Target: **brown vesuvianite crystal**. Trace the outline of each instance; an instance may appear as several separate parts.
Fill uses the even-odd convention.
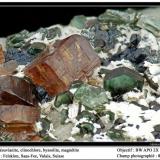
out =
[[[87,40],[82,36],[78,35],[73,35],[59,42],[54,51],[53,51],[49,53],[45,53],[41,54],[38,58],[25,69],[25,75],[32,79],[33,83],[40,86],[44,87],[50,95],[55,95],[62,92],[67,91],[73,81],[80,79],[80,80],[84,80],[84,79],[92,74],[94,68],[100,65],[100,61],[98,56],[94,51]]]
[[[39,109],[37,101],[33,93],[34,89],[34,86],[25,80],[14,76],[8,75],[6,76],[0,76],[0,128],[0,132],[2,132],[5,136],[5,134],[12,138],[13,141],[20,141],[33,140],[38,141],[42,138],[39,137],[39,139],[34,139],[34,137],[38,137],[36,134],[34,127],[35,124],[38,120],[40,116],[40,109]]]
[[[28,82],[27,81],[17,77],[8,75],[9,76],[0,76],[0,104],[5,105],[10,105],[19,104],[24,105],[37,106],[37,104],[38,104],[34,94],[33,93],[34,88],[33,85]]]
[[[14,123],[23,124],[34,124],[39,118],[39,110],[35,107],[28,106],[24,105],[0,105],[0,121],[7,123],[14,124]]]

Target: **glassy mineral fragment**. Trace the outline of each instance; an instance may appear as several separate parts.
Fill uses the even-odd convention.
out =
[[[34,84],[44,87],[49,94],[51,95],[55,95],[63,92],[67,90],[68,90],[72,82],[76,80],[84,80],[91,75],[95,67],[99,66],[100,62],[99,58],[93,50],[90,45],[88,41],[83,37],[79,35],[73,35],[69,37],[60,41],[54,51],[50,53],[46,52],[47,53],[42,54],[38,57],[29,65],[28,65],[24,71],[26,76],[30,78]]]
[[[125,67],[121,67],[113,70],[105,76],[104,81],[104,89],[111,92],[113,96],[114,95],[119,95],[129,91],[135,88],[136,86],[139,89],[141,89],[143,85],[143,77],[137,72]]]
[[[37,101],[33,93],[34,88],[33,85],[28,82],[27,81],[20,78],[8,75],[9,76],[0,76],[0,104],[5,105],[12,105],[17,104],[33,106],[37,106]]]
[[[86,84],[83,84],[75,93],[74,97],[77,101],[81,102],[81,104],[92,110],[100,106],[105,103],[108,103],[108,99],[106,94],[104,90],[104,89],[98,87],[94,87]]]

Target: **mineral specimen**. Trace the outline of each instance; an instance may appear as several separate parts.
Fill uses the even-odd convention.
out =
[[[105,76],[104,81],[104,89],[109,91],[113,94],[111,95],[120,95],[133,89],[136,87],[139,89],[141,89],[143,85],[143,77],[138,73],[137,72],[125,67],[121,67],[116,69],[115,69],[111,72]]]
[[[17,104],[26,105],[37,106],[37,100],[35,99],[35,95],[33,93],[34,88],[33,85],[28,82],[27,81],[20,78],[9,75],[7,76],[0,76],[0,85],[1,83],[0,90],[0,104],[5,105],[12,105]]]
[[[128,9],[124,8],[112,9],[107,9],[106,12],[97,17],[75,16],[70,22],[70,24],[65,26],[57,24],[31,32],[24,30],[8,37],[0,38],[0,133],[0,141],[84,141],[108,142],[121,141],[159,141],[160,137],[160,127],[159,123],[160,103],[160,28],[159,17],[160,8],[139,9]],[[34,85],[30,84],[32,81]]]
[[[74,96],[75,100],[79,101],[83,105],[92,110],[95,109],[105,103],[108,103],[108,99],[106,93],[105,95],[105,91],[101,88],[97,87],[95,87],[85,84],[83,84],[80,88],[79,87],[77,91],[76,91]]]
[[[73,35],[61,41],[52,53],[45,53],[38,57],[30,65],[26,67],[25,71],[25,75],[32,79],[33,83],[40,86],[44,87],[50,95],[55,95],[59,93],[61,93],[69,89],[69,87],[73,81],[77,80],[78,79],[83,80],[87,77],[91,75],[94,68],[100,65],[100,61],[98,56],[96,54],[92,49],[88,41],[83,37],[79,35]]]

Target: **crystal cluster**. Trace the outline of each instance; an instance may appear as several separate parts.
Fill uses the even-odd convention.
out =
[[[30,64],[25,70],[25,75],[31,78],[34,84],[44,87],[50,95],[55,95],[59,93],[63,92],[69,89],[69,86],[76,80],[86,80],[84,79],[91,75],[94,68],[100,65],[100,61],[98,56],[96,54],[92,49],[89,43],[84,37],[77,35],[73,35],[59,42],[58,46],[55,48],[53,52],[49,53],[45,53],[41,55]]]
[[[159,120],[160,112],[160,38],[159,40],[160,26],[159,24],[160,18],[156,13],[160,12],[160,8],[152,9],[136,10],[131,8],[122,10],[116,9],[108,9],[103,13],[96,17],[87,17],[83,15],[77,15],[71,19],[69,25],[65,26],[59,25],[54,25],[47,28],[41,28],[34,32],[30,32],[26,30],[8,36],[5,41],[0,47],[0,141],[83,141],[109,142],[120,141],[159,141],[160,137],[160,124]]]

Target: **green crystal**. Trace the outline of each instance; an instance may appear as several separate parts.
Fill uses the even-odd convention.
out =
[[[29,54],[34,55],[38,55],[36,54],[40,53],[45,50],[46,46],[46,44],[39,42],[34,42],[36,43],[31,44],[27,51]]]
[[[79,29],[83,29],[85,27],[86,17],[83,15],[77,15],[79,16],[74,16],[70,23],[70,25],[75,27]]]
[[[78,115],[77,119],[80,120],[81,118],[85,118],[89,121],[95,122],[98,118],[97,116],[92,113],[88,111],[83,111]]]
[[[105,93],[104,89],[98,87],[94,87],[87,84],[83,84],[83,86],[82,84],[75,93],[74,98],[83,105],[87,107],[87,108],[92,110],[93,109],[98,108],[96,107],[100,106],[105,103],[108,103],[108,99],[106,94]]]
[[[59,107],[63,104],[71,104],[73,100],[73,95],[69,92],[68,91],[63,93],[62,93],[57,96],[55,100],[54,105],[57,109]]]
[[[96,114],[101,117],[106,115],[107,112],[105,106],[100,106],[94,110],[98,113]]]
[[[108,9],[103,14],[99,15],[98,20],[103,23],[109,23],[111,22],[115,24],[128,24],[133,23],[135,22],[136,12],[132,12],[132,13],[116,10]]]
[[[104,89],[111,92],[113,96],[114,95],[119,95],[129,91],[135,88],[136,86],[139,89],[141,89],[143,85],[143,77],[136,72],[128,68],[123,67],[112,70],[113,71],[108,74],[107,73],[104,79]]]
[[[25,39],[29,37],[30,35],[28,31],[26,30],[24,30],[16,34],[11,35],[7,37],[6,44],[7,48],[21,48],[25,43]]]
[[[53,28],[49,28],[47,31],[46,38],[49,40],[54,39],[57,35],[58,37],[61,36],[61,31],[59,27],[55,27]]]
[[[124,140],[125,139],[124,135],[124,131],[122,130],[118,130],[113,128],[109,130],[107,134],[111,139],[115,139],[116,141],[116,139],[119,140]]]
[[[139,27],[147,30],[154,34],[156,37],[160,37],[160,22],[158,20],[144,16],[141,16],[141,17],[137,23],[138,28]]]
[[[110,121],[114,121],[115,117],[115,113],[111,112],[112,111],[108,111],[105,113],[109,115],[109,119]]]
[[[77,125],[78,128],[80,128],[80,133],[84,135],[85,134],[91,134],[89,133],[93,134],[94,128],[93,124],[92,124],[88,122],[84,122],[82,123]]]
[[[61,124],[65,124],[65,122],[68,117],[68,110],[66,109],[62,109],[61,114]]]

